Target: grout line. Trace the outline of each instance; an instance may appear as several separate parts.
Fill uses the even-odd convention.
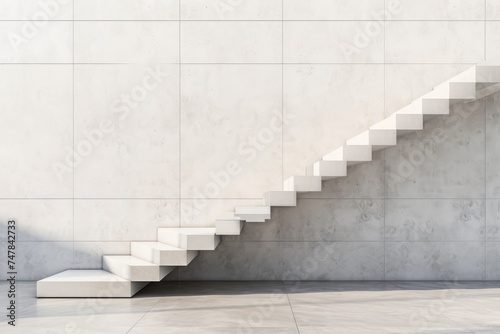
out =
[[[382,63],[384,62],[376,63],[378,62],[365,63],[359,62],[355,63],[337,62],[317,62],[313,63],[303,62],[298,63],[294,62],[235,62],[221,63],[217,62],[201,63],[203,62],[195,63],[184,62],[182,65],[197,66],[195,65],[204,66],[228,66],[247,65],[260,66],[264,65],[273,66],[313,66],[317,65],[319,66],[323,65],[350,66],[384,66],[388,65],[395,66],[416,65],[427,66],[440,65],[444,66],[453,65],[477,65],[477,62],[462,62],[452,63],[448,62],[432,63],[406,62],[396,62],[392,63],[390,62]],[[94,66],[103,65],[136,65],[141,63],[134,63],[120,62],[122,63],[106,62],[83,63],[77,62],[51,62],[43,63],[45,62],[35,63],[28,62],[18,63],[7,63],[9,62],[1,63],[0,61],[0,65],[6,66],[15,65],[19,66],[26,65],[56,65],[79,66],[87,65],[89,66],[96,65]],[[155,62],[155,64],[164,65],[179,65],[179,62]]]
[[[146,23],[150,22],[154,23],[158,22],[173,23],[180,21],[191,23],[204,22],[217,23],[221,23],[223,24],[229,22],[233,23],[246,22],[256,23],[257,22],[277,22],[275,23],[284,22],[354,22],[376,22],[379,20],[373,19],[357,19],[351,18],[353,19],[240,19],[242,20],[234,19],[189,19],[185,20],[179,19],[142,19],[144,20],[136,19],[82,19],[74,20],[66,19],[68,20],[56,19],[48,20],[48,22],[93,22],[102,23],[125,22],[132,22],[130,23],[139,22]],[[443,23],[466,22],[473,22],[477,23],[485,21],[498,22],[500,19],[459,19],[447,20],[425,19],[392,19],[388,22],[399,22],[403,23],[410,22],[432,22]],[[2,19],[0,22],[26,22],[26,20],[18,19]],[[31,22],[47,22],[43,20],[27,20]]]
[[[324,242],[341,244],[360,243],[383,243],[383,240],[259,240],[234,240],[226,239],[225,242],[230,243],[326,243]],[[456,243],[476,243],[499,244],[500,240],[488,240],[484,241],[484,238],[476,240],[399,240],[387,240],[387,243],[427,243],[432,244],[443,243],[447,244]],[[75,240],[74,243],[120,243],[143,242],[157,242],[157,240]],[[71,240],[24,240],[16,242],[20,243],[71,243]],[[157,228],[177,228],[175,227],[161,226]],[[4,239],[0,238],[3,242]],[[235,236],[240,238],[241,236]]]
[[[181,156],[182,144],[181,146],[182,132],[182,125],[181,106],[182,102],[181,101],[182,97],[181,84],[181,27],[181,0],[179,0],[179,25],[178,27],[179,31],[178,35],[179,40],[178,45],[179,48],[178,53],[179,70],[178,75],[178,110],[178,130],[179,132],[178,137],[179,141],[178,146],[178,160],[179,158],[178,165],[178,194],[177,198],[179,202],[178,222],[178,226],[181,227],[182,214],[180,201],[181,199],[181,186],[182,188],[181,179],[182,167]]]
[[[298,326],[296,318],[294,312],[293,307],[290,300],[288,290],[286,285],[283,281],[283,285],[285,292],[285,294],[287,298],[289,305],[294,321],[296,328],[299,334],[300,334],[300,330]]]
[[[457,318],[451,318],[449,315],[443,314],[443,317],[447,319],[452,323],[456,324],[460,329],[460,331],[462,331],[464,330],[471,334],[480,333],[478,332],[474,332],[466,327],[465,324],[461,323],[460,322],[455,319]]]
[[[280,190],[284,190],[284,176],[285,178],[284,169],[284,162],[285,158],[284,149],[284,137],[285,133],[284,124],[284,117],[285,113],[284,106],[284,20],[284,0],[282,0],[281,3],[282,35],[281,51],[282,51],[281,58],[282,63],[281,70],[281,95],[281,110],[282,114],[281,125],[281,146],[282,150],[281,163],[281,168],[282,178],[281,183]],[[280,260],[285,264],[284,257],[285,259],[284,251],[283,247],[279,247]],[[299,331],[295,319],[288,295],[286,291],[286,286],[282,283],[284,287],[293,317],[298,331]],[[296,192],[296,203],[298,206],[298,197]],[[283,267],[283,272],[285,269]]]
[[[57,200],[61,201],[76,200],[144,200],[142,201],[150,200],[179,201],[177,200],[186,201],[193,201],[203,199],[208,201],[227,200],[242,200],[255,201],[262,200],[262,197],[252,198],[238,198],[234,197],[222,198],[181,198],[177,197],[167,198],[104,198],[80,198],[76,197],[62,198],[24,198],[0,198],[0,201],[5,200]],[[339,201],[346,200],[344,201],[353,200],[389,200],[393,201],[402,200],[417,200],[442,201],[446,200],[448,201],[455,200],[453,201],[468,200],[500,200],[500,198],[486,197],[488,198],[483,197],[439,198],[435,198],[429,197],[425,198],[411,197],[338,197],[302,197],[301,195],[300,200],[334,200]]]
[[[383,176],[384,181],[383,198],[384,196],[383,205],[383,265],[383,280],[386,281],[386,203],[387,199],[386,186],[387,183],[386,178],[386,150],[383,150],[383,159],[384,163]],[[384,22],[383,29],[384,33],[383,38],[383,63],[384,61],[383,70],[383,92],[384,96],[383,105],[383,116],[385,119],[386,111],[386,97],[387,99],[386,90],[386,39],[387,35],[386,24],[386,0],[384,0]]]
[[[429,198],[405,197],[351,197],[347,198],[335,197],[300,197],[301,200],[338,200],[336,201],[345,200],[388,200],[395,201],[399,200],[403,201],[412,200],[418,200],[422,201],[426,200],[433,201],[438,201],[445,200],[449,201],[453,200],[457,201],[464,200],[484,200],[484,197],[480,197],[458,198],[437,198],[427,197]],[[495,198],[486,198],[489,199],[497,199]],[[384,191],[385,193],[385,188]]]
[[[179,23],[178,27],[179,31],[178,52],[179,71],[178,86],[178,97],[179,101],[178,110],[178,129],[179,133],[178,138],[179,138],[178,149],[178,160],[179,158],[178,166],[179,170],[178,171],[178,225],[179,229],[182,225],[182,211],[181,207],[182,189],[182,177],[181,179],[182,171],[182,161],[181,157],[182,151],[182,142],[181,144],[182,136],[182,93],[181,86],[182,57],[181,49],[182,45],[182,33],[181,35],[182,27],[182,0],[179,0],[178,4],[179,6]],[[181,271],[179,267],[178,272],[178,282],[181,281]]]
[[[284,152],[284,137],[285,133],[284,124],[284,113],[285,115],[284,106],[284,20],[284,0],[282,0],[281,4],[282,34],[281,38],[282,38],[281,48],[282,52],[281,57],[282,64],[281,69],[281,95],[282,93],[281,100],[281,109],[282,114],[281,125],[281,143],[282,153],[281,160],[282,166],[281,170],[282,176],[281,189],[283,189],[284,179],[285,176],[284,171],[284,161],[285,157]]]
[[[95,197],[89,197],[91,198],[84,197],[80,198],[78,197],[54,198],[56,197],[46,198],[32,198],[20,197],[18,198],[0,198],[0,201],[5,200],[61,200],[59,201],[68,200],[166,200],[170,201],[177,200],[175,201],[183,200],[181,201],[198,200],[202,199],[207,201],[216,200],[246,200],[251,201],[262,200],[262,197],[250,198],[238,198],[234,197],[222,198],[190,198],[170,197],[166,198],[154,197],[150,198],[146,197],[137,197],[133,198],[123,197],[119,197],[115,198],[111,197],[101,197],[103,198]]]
[[[134,329],[137,325],[153,308],[162,300],[161,297],[158,297],[158,300],[149,308],[135,324],[125,333],[128,333]]]
[[[484,56],[483,58],[485,62],[487,58],[487,19],[486,21],[487,15],[487,0],[484,0],[484,38]]]
[[[72,148],[74,152],[75,148],[75,7],[73,4],[72,13],[72,32],[73,36],[72,45],[73,49],[72,56],[72,82],[73,104],[73,136],[72,140],[73,142]],[[76,266],[75,261],[75,215],[76,217],[75,210],[75,171],[74,160],[73,163],[72,169],[73,175],[73,195],[72,203],[73,225],[73,240],[72,244],[73,248],[72,255],[72,263],[74,268]]]
[[[483,101],[484,107],[484,143],[485,141],[484,148],[484,200],[483,198],[484,204],[484,261],[484,280],[488,279],[487,278],[487,233],[488,235],[487,228],[487,197],[487,133],[488,129],[487,124],[487,98]]]

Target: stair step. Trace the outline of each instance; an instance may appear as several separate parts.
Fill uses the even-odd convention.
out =
[[[223,214],[216,219],[216,235],[240,235],[242,229],[244,225],[244,221],[239,217],[235,216],[234,210]]]
[[[344,177],[347,176],[347,162],[343,161],[318,161],[312,165],[312,172],[313,176],[321,177],[322,180],[328,180],[340,177]]]
[[[198,250],[188,250],[158,242],[131,242],[131,255],[154,264],[164,266],[187,266],[198,254]]]
[[[242,206],[235,208],[235,215],[243,220],[247,222],[264,222],[266,220],[271,218],[271,210],[270,206]]]
[[[496,65],[493,65],[486,63],[479,65],[475,67],[476,73],[476,87],[477,91],[476,96],[478,98],[482,98],[486,96],[490,95],[496,92],[500,91],[500,66]]]
[[[500,82],[500,68],[499,64],[494,63],[487,61],[472,67],[469,69],[451,79],[450,81],[455,82],[474,82],[477,84],[496,84]]]
[[[450,101],[448,100],[433,99],[425,98],[420,98],[415,100],[409,105],[397,111],[395,114],[400,115],[422,115],[426,121],[430,116],[444,115],[448,115],[450,111]]]
[[[148,284],[144,282],[132,282],[109,272],[104,270],[68,270],[41,280],[37,282],[37,297],[70,298],[83,298],[87,297],[100,298],[113,297],[117,298],[121,297],[125,298],[134,296],[140,290]]]
[[[264,205],[268,206],[285,207],[293,207],[297,205],[297,193],[294,191],[273,191],[264,193]]]
[[[423,130],[423,124],[424,118],[422,113],[418,113],[414,114],[410,113],[400,113],[396,112],[384,120],[369,128],[371,129],[380,130],[396,130],[399,135],[410,133],[419,130]]]
[[[500,90],[500,85],[497,85],[500,79],[500,67],[496,64],[486,62],[481,64],[474,66],[467,70],[457,75],[449,80],[450,83],[469,83],[475,85],[476,95],[476,99],[478,99],[491,94]]]
[[[375,151],[389,147],[397,144],[397,130],[379,129],[370,129],[350,139],[345,143],[348,145],[368,145],[372,146],[372,150]]]
[[[216,228],[158,228],[158,241],[166,244],[188,250],[214,250],[220,242],[220,236],[216,235]]]
[[[345,145],[323,156],[324,161],[346,161],[348,166],[356,164],[361,162],[365,162],[372,161],[372,147],[369,145]]]
[[[240,235],[242,229],[244,225],[244,221],[243,221],[237,217],[233,219],[217,219],[216,222],[216,234],[219,235]]]
[[[284,181],[284,191],[308,192],[320,192],[322,188],[321,177],[317,176],[292,176]]]
[[[103,269],[128,280],[135,282],[149,282],[153,281],[156,282],[160,281],[176,268],[172,266],[160,266],[133,256],[123,255],[105,255],[103,258]]]
[[[448,81],[442,83],[437,86],[430,92],[424,95],[423,97],[433,99],[438,99],[448,101],[449,104],[452,104],[466,101],[470,101],[476,99],[476,87],[475,83],[463,82],[452,82],[448,80]]]

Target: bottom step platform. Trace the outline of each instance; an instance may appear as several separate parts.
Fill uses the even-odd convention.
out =
[[[118,297],[128,298],[134,295],[148,284],[144,282],[132,282],[103,270],[68,270],[46,278],[37,282],[37,297],[47,297],[62,298],[66,297],[73,298],[81,297],[102,298],[120,298]]]

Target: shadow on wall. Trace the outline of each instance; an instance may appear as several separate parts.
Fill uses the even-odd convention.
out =
[[[73,267],[73,242],[60,242],[38,241],[40,237],[21,228],[22,221],[16,221],[15,248],[15,261],[17,276],[17,280],[37,280],[44,277],[49,273],[54,274]],[[9,244],[7,240],[7,219],[0,220],[0,252],[3,257],[0,261],[1,265],[0,270],[0,278],[3,280],[7,278],[7,272],[12,270],[8,268],[8,262],[7,253]],[[17,217],[17,211],[11,210],[7,204],[2,211],[2,215],[8,214],[12,217]],[[30,241],[22,241],[23,239]]]

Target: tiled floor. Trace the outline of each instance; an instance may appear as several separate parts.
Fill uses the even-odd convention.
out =
[[[295,283],[267,282],[219,282],[165,283],[151,284],[131,299],[36,299],[34,282],[18,282],[18,327],[13,329],[6,325],[3,313],[0,328],[0,333],[152,333],[187,333],[227,334],[231,333],[310,334],[333,333],[349,334],[416,333],[449,334],[475,333],[486,334],[500,333],[500,282],[299,282]],[[4,310],[7,305],[6,294],[6,285],[3,281],[0,285],[1,301],[0,309]]]

